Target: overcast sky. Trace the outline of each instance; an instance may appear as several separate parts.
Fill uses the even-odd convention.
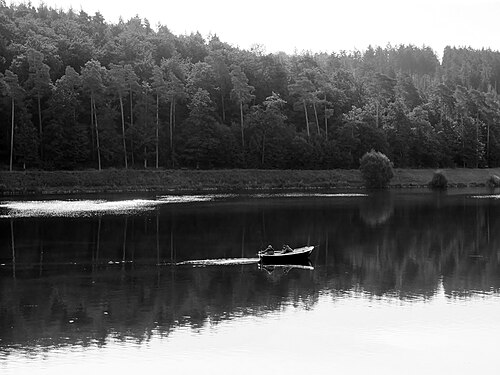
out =
[[[341,50],[364,50],[368,45],[379,46],[405,44],[424,45],[432,47],[438,55],[442,55],[443,48],[448,45],[500,50],[500,41],[498,29],[498,18],[500,14],[500,0],[307,0],[303,1],[267,0],[238,1],[232,0],[161,0],[125,0],[117,1],[95,0],[45,0],[44,4],[65,9],[71,7],[77,11],[81,9],[92,15],[98,10],[110,22],[115,22],[121,17],[126,20],[136,15],[149,20],[152,27],[159,23],[165,25],[176,35],[199,31],[202,35],[217,34],[222,41],[247,49],[254,44],[262,44],[267,52],[283,51],[290,53],[306,50],[314,52],[337,52]],[[34,6],[40,2],[35,0]]]

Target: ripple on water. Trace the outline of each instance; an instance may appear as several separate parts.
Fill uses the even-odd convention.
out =
[[[366,197],[369,195],[362,193],[294,193],[272,194],[266,193],[264,194],[257,194],[253,195],[254,197],[261,198],[282,197],[287,198],[291,198],[298,197],[296,198],[308,197],[331,198],[338,198],[361,197]]]
[[[209,202],[218,199],[222,199],[234,197],[234,195],[222,194],[214,195],[168,195],[160,196],[155,199],[135,199],[111,201],[107,200],[44,200],[22,201],[10,201],[0,202],[0,209],[5,212],[0,215],[1,218],[32,217],[48,217],[52,216],[65,217],[74,217],[89,216],[99,214],[129,214],[135,212],[139,212],[152,210],[159,205],[181,203]],[[325,194],[291,193],[289,194],[257,194],[252,196],[256,198],[279,197],[321,197],[325,198],[346,197],[363,197],[367,194],[349,193]]]
[[[103,200],[56,200],[34,201],[10,201],[0,203],[0,208],[7,210],[7,214],[2,217],[26,217],[57,216],[69,217],[76,216],[86,216],[101,213],[128,213],[132,211],[143,211],[153,209],[158,202],[154,200],[134,199],[136,200],[109,201]]]
[[[218,197],[225,198],[225,195],[216,196],[214,195],[188,195],[184,196],[176,195],[166,195],[151,199],[133,199],[112,201],[106,200],[44,200],[22,201],[12,201],[0,202],[0,209],[7,212],[0,216],[1,218],[24,217],[47,217],[51,216],[70,217],[74,217],[89,216],[97,214],[126,214],[145,211],[152,210],[159,205],[179,203],[190,203],[211,201]]]
[[[479,195],[471,196],[471,198],[476,199],[500,199],[500,194],[491,194],[489,195]]]

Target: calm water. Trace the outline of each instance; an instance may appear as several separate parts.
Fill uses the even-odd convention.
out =
[[[347,374],[447,374],[494,373],[498,371],[497,346],[500,335],[500,198],[491,191],[459,191],[442,194],[410,192],[344,195],[338,194],[271,196],[203,196],[83,197],[71,201],[56,198],[43,201],[0,200],[0,374],[133,374],[150,370],[174,374],[332,373]],[[259,268],[255,253],[270,243],[279,247],[285,242],[293,246],[316,245],[309,266],[301,268]]]

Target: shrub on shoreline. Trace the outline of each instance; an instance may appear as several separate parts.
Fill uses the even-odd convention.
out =
[[[491,187],[500,187],[500,177],[496,175],[490,175],[490,176],[487,181],[487,185]]]
[[[447,189],[448,185],[448,180],[444,172],[439,170],[435,171],[431,180],[428,185],[430,189],[439,190],[443,190]]]
[[[366,188],[373,189],[381,189],[386,188],[394,175],[393,168],[393,164],[385,154],[376,151],[372,149],[371,151],[364,154],[360,161],[360,169]]]

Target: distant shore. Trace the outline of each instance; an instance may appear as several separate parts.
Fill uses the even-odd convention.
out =
[[[350,189],[363,189],[363,182],[359,170],[138,170],[108,169],[99,172],[95,170],[77,171],[30,171],[0,172],[0,195],[7,196],[65,194],[107,193],[162,192],[178,194],[195,192],[200,193],[211,193],[265,191],[296,191]],[[492,175],[500,175],[500,168],[493,169],[444,169],[450,187],[485,187],[488,179]],[[390,188],[422,188],[427,186],[433,175],[435,169],[394,169],[395,175],[390,184]]]

